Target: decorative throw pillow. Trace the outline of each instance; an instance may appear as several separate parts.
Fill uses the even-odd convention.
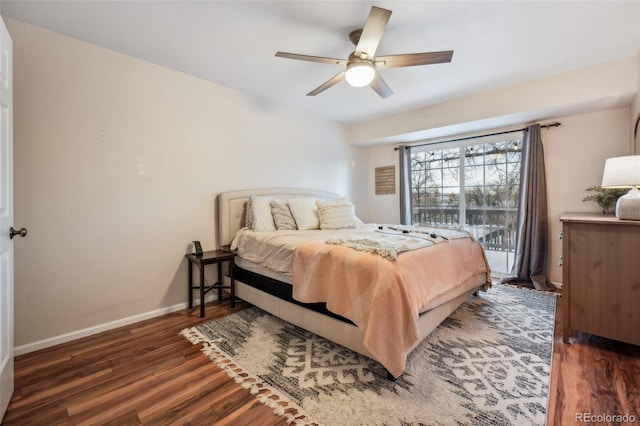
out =
[[[249,200],[250,210],[248,210],[248,221],[251,225],[250,228],[257,232],[274,231],[276,230],[276,228],[271,211],[270,202],[274,199],[271,197],[251,195]]]
[[[327,230],[354,228],[358,227],[359,221],[355,214],[355,208],[353,204],[349,202],[341,202],[329,201],[327,202],[319,201],[316,203],[320,224],[320,229]]]
[[[246,203],[245,218],[245,223],[244,225],[245,227],[253,229],[252,222],[254,213],[253,212],[252,198],[250,196]]]
[[[296,230],[297,226],[294,218],[289,207],[286,203],[280,201],[272,200],[270,203],[271,211],[277,230]]]
[[[333,199],[323,200],[316,200],[316,207],[331,205],[340,204],[346,204],[350,203],[350,202],[346,196],[341,196],[341,197]]]
[[[316,204],[317,198],[291,198],[287,200],[292,214],[299,230],[306,230],[319,229],[319,222]]]

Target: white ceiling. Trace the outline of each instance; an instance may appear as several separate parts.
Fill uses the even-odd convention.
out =
[[[58,32],[255,95],[267,101],[296,108],[340,122],[358,122],[541,77],[637,54],[640,47],[640,1],[403,1],[152,1],[22,1],[1,0],[0,11],[3,15]],[[354,88],[343,82],[313,98],[304,95],[339,72],[341,67],[273,57],[277,50],[320,56],[347,58],[353,47],[348,38],[350,31],[362,27],[373,4],[393,11],[378,51],[379,55],[445,50],[454,50],[452,63],[384,70],[380,73],[395,93],[384,101],[369,88]]]

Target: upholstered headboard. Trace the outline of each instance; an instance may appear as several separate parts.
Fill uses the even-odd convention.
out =
[[[219,193],[217,203],[218,235],[218,242],[221,247],[230,245],[235,235],[244,225],[247,199],[253,194],[261,196],[272,196],[276,198],[284,199],[298,197],[315,197],[321,199],[331,199],[338,198],[339,194],[325,191],[295,188],[259,188],[243,190]]]

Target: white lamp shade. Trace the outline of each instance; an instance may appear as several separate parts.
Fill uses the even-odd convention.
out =
[[[350,85],[354,87],[362,87],[368,85],[372,81],[375,76],[375,71],[374,67],[371,63],[367,62],[354,62],[356,63],[349,64],[346,71],[345,78]]]
[[[601,186],[605,188],[631,188],[629,187],[640,185],[640,155],[634,156],[627,156],[610,158],[606,160]]]

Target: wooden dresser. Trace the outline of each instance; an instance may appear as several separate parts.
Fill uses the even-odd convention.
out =
[[[563,259],[563,341],[568,342],[570,332],[574,330],[633,344],[640,345],[640,221],[631,221],[619,220],[615,216],[589,213],[565,213],[560,218],[562,223]]]

